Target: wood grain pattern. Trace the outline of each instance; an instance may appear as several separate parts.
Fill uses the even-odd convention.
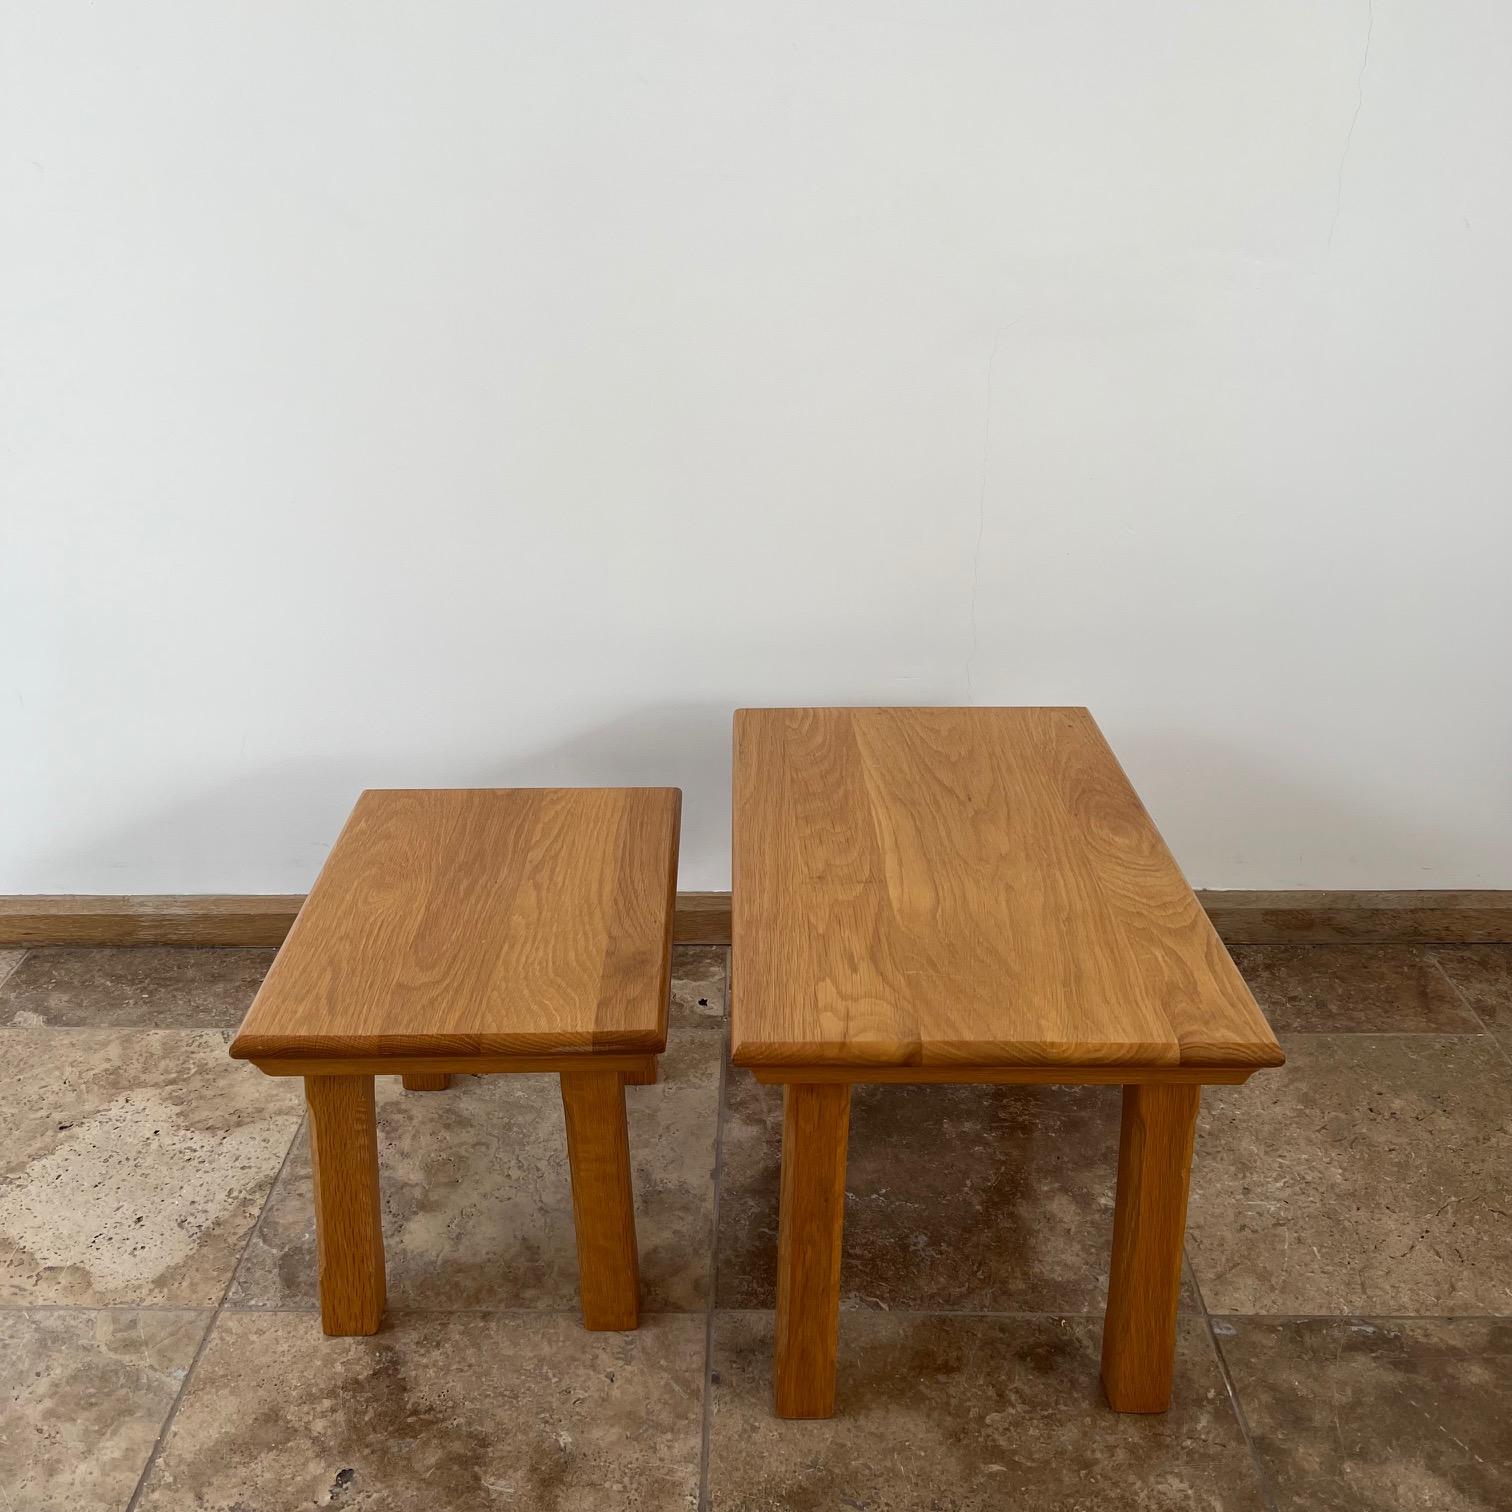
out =
[[[638,1257],[627,1124],[622,1077],[616,1072],[586,1070],[562,1073],[561,1080],[579,1264],[581,1309],[584,1327],[590,1330],[624,1330],[637,1328],[639,1293]]]
[[[406,1091],[442,1091],[450,1089],[451,1077],[448,1073],[426,1072],[418,1072],[402,1075],[402,1085]]]
[[[969,1065],[1266,1066],[1283,1060],[1274,1037],[1096,725],[1085,709],[742,709],[735,718],[733,1058],[741,1065]]]
[[[673,943],[680,945],[708,944],[728,946],[731,938],[731,896],[729,892],[679,892],[676,896],[673,933]]]
[[[773,1379],[775,1411],[782,1418],[826,1418],[834,1412],[850,1090],[847,1084],[790,1085],[785,1088],[780,1188],[778,1276]]]
[[[230,1049],[244,1059],[439,1055],[534,1055],[574,1051],[657,1052],[664,1048],[680,793],[673,789],[370,790],[360,798]]]
[[[1178,1304],[1190,1167],[1200,1092],[1196,1086],[1130,1086],[1124,1091],[1113,1243],[1102,1357],[1102,1375],[1109,1402],[1119,1412],[1155,1413],[1167,1410],[1172,1392]]]
[[[367,1076],[315,1076],[305,1082],[314,1188],[320,1306],[323,1331],[329,1335],[371,1335],[379,1329],[386,1299],[373,1077]]]

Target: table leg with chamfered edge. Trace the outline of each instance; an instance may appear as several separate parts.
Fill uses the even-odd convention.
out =
[[[560,1080],[565,1119],[579,1262],[581,1307],[584,1327],[590,1330],[629,1330],[638,1326],[639,1283],[638,1256],[624,1091],[625,1073],[620,1070],[562,1071]]]
[[[834,1413],[837,1362],[841,1255],[843,1240],[846,1160],[851,1093],[849,1083],[794,1083],[785,1086],[780,1198],[777,1308],[774,1360],[774,1395],[776,1412],[782,1418],[826,1418]]]
[[[1200,1092],[1197,1084],[1159,1085],[1126,1085],[1124,1091],[1112,1257],[1102,1356],[1102,1377],[1109,1402],[1118,1412],[1164,1413],[1171,1400],[1189,1176]]]
[[[373,1075],[312,1075],[305,1078],[314,1190],[320,1305],[323,1331],[329,1335],[367,1335],[378,1332],[386,1300]]]

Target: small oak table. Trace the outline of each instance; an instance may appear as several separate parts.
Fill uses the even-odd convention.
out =
[[[851,1088],[856,1083],[1110,1083],[1123,1085],[1123,1117],[1101,1377],[1114,1409],[1157,1413],[1169,1406],[1189,1168],[1201,1083],[1237,1083],[1284,1058],[1266,1022],[1090,714],[1082,708],[741,709],[735,717],[732,1058],[763,1082],[784,1084],[774,1396],[781,1417],[829,1417],[834,1408],[846,1154]]]
[[[451,1073],[545,1072],[560,1075],[576,1226],[583,1322],[589,1329],[629,1329],[638,1322],[638,1262],[623,1086],[656,1080],[656,1057],[665,1047],[680,798],[676,789],[447,789],[366,791],[358,802],[229,1050],[271,1075],[305,1077],[314,1178],[321,1314],[327,1335],[372,1334],[386,1306],[373,1077],[398,1073],[411,1090],[445,1089]]]

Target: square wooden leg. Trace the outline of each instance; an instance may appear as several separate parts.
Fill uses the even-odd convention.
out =
[[[319,1287],[323,1331],[329,1335],[369,1335],[379,1330],[386,1302],[373,1076],[335,1075],[305,1077],[314,1183]]]
[[[410,1073],[402,1076],[402,1085],[406,1091],[443,1091],[448,1089],[451,1083],[451,1076],[446,1073]]]
[[[1170,1405],[1189,1177],[1200,1091],[1198,1085],[1125,1085],[1112,1254],[1102,1356],[1102,1378],[1110,1405],[1122,1412],[1159,1413]]]
[[[850,1085],[790,1083],[785,1087],[780,1199],[777,1308],[774,1360],[774,1399],[776,1413],[782,1418],[826,1418],[834,1412],[850,1092]]]
[[[562,1071],[560,1079],[565,1118],[579,1262],[581,1307],[584,1326],[590,1330],[628,1330],[638,1326],[639,1274],[623,1077],[621,1071]]]

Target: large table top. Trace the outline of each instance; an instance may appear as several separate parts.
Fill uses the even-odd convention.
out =
[[[752,1067],[1260,1067],[1283,1061],[1275,1038],[1091,715],[1082,708],[740,709],[735,719],[732,1046],[735,1062]]]
[[[367,791],[360,797],[231,1047],[232,1055],[250,1059],[658,1052],[664,1047],[680,798],[676,789],[442,789]]]

